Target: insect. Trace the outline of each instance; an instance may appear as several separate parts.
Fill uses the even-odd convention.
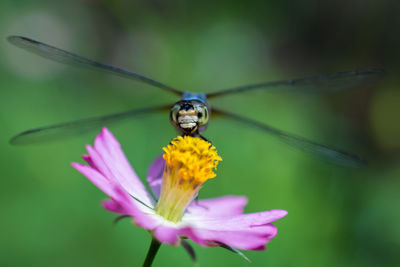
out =
[[[290,80],[267,82],[236,87],[208,93],[194,93],[187,91],[181,91],[140,74],[117,67],[101,63],[26,37],[16,36],[9,36],[8,41],[12,44],[42,57],[68,65],[93,69],[103,71],[147,84],[180,96],[180,100],[171,106],[167,105],[134,109],[119,113],[69,122],[27,130],[13,137],[10,141],[12,145],[33,143],[50,139],[59,135],[67,135],[85,129],[90,129],[102,126],[115,121],[145,113],[169,110],[171,123],[182,135],[201,136],[208,124],[211,113],[233,119],[246,125],[251,126],[277,138],[284,142],[297,148],[320,156],[334,163],[345,165],[361,166],[365,164],[364,160],[354,154],[320,144],[302,137],[277,129],[268,125],[237,114],[214,107],[210,107],[208,100],[214,98],[256,90],[269,90],[277,88],[283,91],[294,92],[332,92],[353,88],[376,80],[382,75],[383,70],[374,68],[355,70]]]

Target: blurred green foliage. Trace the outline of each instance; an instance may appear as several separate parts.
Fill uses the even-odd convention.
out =
[[[277,223],[279,234],[269,245],[267,252],[246,252],[255,266],[400,266],[400,230],[399,199],[400,179],[400,96],[398,85],[400,35],[396,32],[399,28],[399,7],[397,1],[227,1],[114,1],[19,1],[3,0],[0,4],[0,82],[0,150],[1,174],[0,266],[140,266],[150,242],[149,234],[125,220],[113,227],[112,221],[116,216],[103,210],[99,202],[106,197],[79,173],[71,168],[70,162],[79,161],[85,144],[91,143],[97,131],[71,139],[31,146],[15,147],[8,144],[8,139],[17,133],[30,128],[161,103],[172,103],[178,99],[157,89],[110,76],[58,65],[17,49],[5,41],[6,36],[13,34],[25,35],[89,57],[128,68],[179,88],[197,91],[208,91],[249,83],[290,78],[367,67],[384,67],[389,73],[381,83],[349,92],[326,95],[296,95],[269,93],[230,97],[216,100],[214,104],[317,141],[357,152],[370,161],[368,168],[356,169],[339,167],[290,148],[259,132],[228,121],[212,119],[206,135],[218,148],[224,160],[218,170],[218,178],[206,183],[200,197],[211,197],[229,194],[246,195],[250,201],[246,211],[251,212],[276,208],[289,210],[289,215]],[[167,114],[141,117],[110,128],[118,138],[137,173],[144,179],[150,163],[176,134],[169,123]],[[218,248],[203,248],[195,246],[201,266],[249,266],[243,259]],[[153,266],[191,266],[190,260],[182,248],[163,246]]]

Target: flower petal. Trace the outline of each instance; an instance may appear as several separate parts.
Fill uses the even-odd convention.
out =
[[[198,200],[193,202],[187,209],[185,216],[185,218],[187,217],[190,219],[196,217],[196,218],[219,217],[229,216],[241,214],[248,201],[246,197],[242,196],[226,196],[217,198],[210,199]]]
[[[72,163],[71,165],[85,176],[95,185],[106,194],[112,198],[117,198],[114,191],[112,189],[111,185],[111,181],[107,179],[100,173],[96,170],[89,166],[78,163]]]
[[[130,215],[133,219],[135,224],[139,226],[148,230],[152,230],[164,222],[160,220],[158,216],[155,216],[153,210],[144,206],[140,203],[133,199],[124,189],[119,186],[113,188],[119,198],[110,200],[103,202],[103,206],[108,210],[116,213]]]
[[[157,227],[156,227],[154,231],[154,235],[160,243],[167,243],[171,245],[178,245],[180,240],[178,235],[179,231],[180,230],[176,228],[171,226],[165,225],[161,225]]]
[[[157,216],[152,216],[153,210],[136,201],[126,192],[122,186],[114,181],[111,181],[105,178],[101,173],[89,166],[77,163],[72,163],[72,166],[83,174],[94,184],[112,199],[103,204],[105,208],[111,211],[116,213],[125,214],[131,216],[134,220],[136,224],[146,229],[151,230],[163,222],[155,217]]]
[[[195,242],[201,245],[206,246],[216,246],[215,241],[222,243],[237,249],[248,250],[261,250],[265,249],[265,245],[274,237],[276,236],[277,230],[275,226],[270,224],[264,226],[256,228],[256,230],[252,230],[250,227],[248,230],[213,230],[192,228],[186,232],[186,236],[191,239]]]
[[[86,158],[86,160],[102,173],[106,177],[110,180],[113,180],[117,182],[130,194],[149,206],[154,207],[154,201],[139,178],[134,171],[125,156],[118,142],[112,134],[105,128],[103,128],[101,133],[96,137],[93,149],[90,145],[87,148],[90,160]]]
[[[163,174],[165,162],[162,155],[158,157],[152,162],[152,163],[148,171],[147,180],[148,184],[150,187],[155,197],[158,199],[160,195]]]
[[[193,218],[185,218],[185,221],[189,226],[182,230],[181,234],[185,235],[200,245],[211,246],[213,241],[217,241],[238,249],[255,250],[264,249],[267,242],[277,234],[277,228],[270,223],[287,215],[287,211],[281,210],[272,210],[270,211],[238,215],[230,217],[218,217],[200,220],[189,220]]]
[[[195,220],[196,226],[201,226],[202,228],[206,227],[209,229],[221,229],[229,227],[233,229],[238,229],[265,225],[272,222],[277,220],[287,215],[288,212],[284,210],[271,210],[269,211],[260,212],[254,213],[244,214],[233,216],[229,218],[210,217],[207,219],[199,220]]]
[[[91,158],[89,158],[91,157],[87,155],[83,155],[82,157],[89,165],[90,166],[95,169],[96,169],[96,168]]]

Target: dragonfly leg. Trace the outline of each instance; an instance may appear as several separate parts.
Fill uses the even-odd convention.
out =
[[[125,218],[128,218],[132,216],[126,215],[121,215],[117,217],[113,220],[113,224],[115,225],[116,224],[121,220]]]
[[[205,209],[207,210],[209,208],[203,205],[199,204],[199,197],[198,194],[194,200],[195,205]]]
[[[213,145],[211,141],[202,135],[199,134],[199,137],[205,141],[208,141],[206,142],[210,143],[210,147],[214,146]]]

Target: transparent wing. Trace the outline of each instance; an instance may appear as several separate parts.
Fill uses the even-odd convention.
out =
[[[382,69],[371,68],[367,69],[364,69],[328,74],[296,79],[281,81],[277,81],[254,84],[221,90],[207,94],[207,98],[211,98],[231,94],[256,90],[268,90],[272,91],[275,90],[281,92],[300,92],[304,93],[333,92],[354,88],[369,83],[374,82],[382,76],[384,72]]]
[[[88,131],[97,129],[125,119],[143,114],[160,111],[165,111],[169,109],[169,106],[158,106],[156,107],[151,107],[136,109],[104,116],[90,118],[73,121],[54,125],[41,127],[25,131],[13,137],[9,142],[13,145],[23,145],[44,142],[71,136],[75,136],[84,133]]]
[[[334,163],[341,165],[349,166],[353,166],[357,167],[366,165],[366,162],[357,155],[334,148],[330,147],[314,142],[302,137],[294,135],[272,127],[268,125],[255,121],[239,115],[217,109],[213,109],[213,115],[221,115],[243,123],[256,128],[263,131],[296,148],[322,157]]]
[[[73,66],[83,67],[103,71],[117,75],[126,78],[145,83],[176,94],[180,95],[182,92],[169,86],[137,73],[133,72],[117,67],[97,62],[72,53],[52,46],[26,37],[18,36],[10,36],[6,39],[12,44],[23,49],[45,58],[65,64]]]

